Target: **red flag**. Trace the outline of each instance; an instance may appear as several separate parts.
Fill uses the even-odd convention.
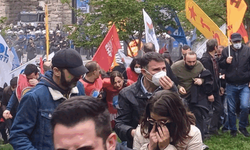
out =
[[[245,43],[249,42],[248,41],[248,36],[247,31],[246,31],[243,23],[241,23],[239,30],[238,29],[237,33],[241,34],[242,38],[243,38]]]
[[[41,56],[40,58],[40,73],[43,74],[44,74],[43,61]]]
[[[120,43],[119,36],[118,36],[116,28],[114,23],[108,32],[106,36],[99,47],[92,60],[97,62],[103,70],[108,71],[111,66],[111,65],[118,50],[119,49],[121,48]]]

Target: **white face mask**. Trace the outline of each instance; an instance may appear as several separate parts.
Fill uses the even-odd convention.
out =
[[[134,71],[138,74],[142,73],[141,72],[141,68],[134,68]]]
[[[242,43],[233,43],[233,47],[236,49],[240,49],[242,45]]]
[[[159,81],[161,77],[166,76],[166,72],[165,71],[161,71],[153,75],[150,73],[146,70],[150,75],[152,75],[152,81],[151,82],[157,86],[160,86],[160,82]]]

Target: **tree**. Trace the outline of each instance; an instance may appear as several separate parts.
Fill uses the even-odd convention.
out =
[[[143,20],[142,9],[146,11],[152,19],[156,30],[156,33],[159,34],[166,32],[165,27],[169,25],[175,26],[171,14],[172,10],[176,12],[181,22],[182,26],[186,32],[193,30],[194,26],[186,19],[185,4],[185,0],[144,0],[142,3],[142,0],[91,0],[90,4],[93,9],[91,13],[85,14],[75,10],[78,17],[83,18],[82,24],[75,25],[77,29],[69,38],[73,39],[76,45],[80,47],[85,47],[89,48],[94,47],[98,47],[101,42],[105,36],[109,28],[114,22],[117,28],[120,40],[124,40],[126,43],[137,38],[141,39],[143,35],[144,29],[144,24]],[[213,21],[219,26],[226,23],[226,0],[194,0]],[[250,21],[249,12],[247,12],[245,16],[245,20],[248,27],[248,33],[249,31]],[[70,0],[61,0],[61,2],[71,4]],[[166,12],[168,13],[161,13]]]

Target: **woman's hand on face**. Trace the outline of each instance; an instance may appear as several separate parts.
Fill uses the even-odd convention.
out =
[[[158,140],[158,145],[160,149],[161,150],[163,150],[169,145],[170,141],[170,136],[168,128],[164,125],[160,125],[159,127],[158,125],[158,132],[156,132],[157,142]]]
[[[157,134],[156,129],[156,125],[154,125],[151,131],[149,136],[150,142],[148,146],[148,148],[149,150],[153,150],[157,148],[157,141],[158,143],[156,132]]]

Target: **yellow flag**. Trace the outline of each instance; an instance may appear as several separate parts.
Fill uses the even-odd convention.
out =
[[[46,34],[46,60],[48,60],[49,50],[49,34],[48,19],[48,7],[46,3],[45,5],[45,20]]]
[[[193,0],[186,0],[185,4],[186,14],[186,18],[202,33],[207,39],[211,39],[213,38],[217,39],[219,45],[227,46],[228,44],[228,40],[226,36],[220,29],[207,15]]]
[[[247,10],[247,6],[244,0],[227,0],[227,18],[228,32],[228,36],[229,38],[232,33],[236,33],[239,29],[245,14],[246,8]]]

